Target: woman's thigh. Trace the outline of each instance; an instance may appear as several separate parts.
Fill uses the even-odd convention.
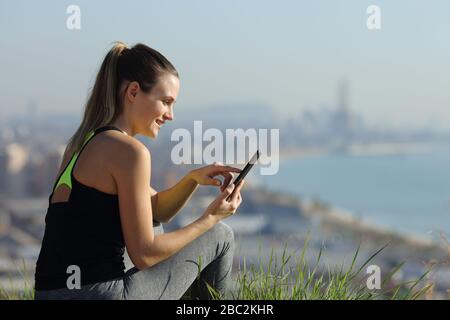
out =
[[[177,253],[165,260],[149,268],[142,270],[133,268],[127,272],[124,278],[124,299],[180,299],[197,277],[202,270],[215,259],[219,259],[227,253],[227,258],[231,260],[234,249],[234,238],[232,230],[229,226],[221,222],[219,222],[211,229],[190,243]],[[217,270],[218,276],[225,276],[232,270]]]

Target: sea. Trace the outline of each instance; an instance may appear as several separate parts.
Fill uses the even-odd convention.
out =
[[[370,224],[397,232],[436,240],[442,236],[450,240],[450,146],[439,144],[416,152],[380,154],[359,154],[335,153],[312,156],[293,156],[286,158],[281,157],[278,174],[263,176],[256,171],[251,174],[251,180],[273,191],[287,193],[308,201],[319,200],[333,207],[346,210],[352,215]]]

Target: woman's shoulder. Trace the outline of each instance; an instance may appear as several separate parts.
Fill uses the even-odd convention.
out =
[[[120,132],[111,130],[100,134],[98,141],[98,146],[107,158],[109,163],[114,167],[124,169],[134,165],[136,161],[150,160],[150,150],[140,141],[133,137],[124,134]]]
[[[124,134],[118,131],[112,130],[101,133],[99,138],[104,145],[107,149],[113,152],[123,152],[127,153],[142,152],[150,152],[149,150],[142,142],[135,138]]]

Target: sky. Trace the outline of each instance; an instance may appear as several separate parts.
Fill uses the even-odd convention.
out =
[[[405,128],[431,127],[444,129],[450,126],[450,1],[399,0],[395,1],[359,0],[272,1],[251,0],[204,1],[75,1],[48,0],[34,1],[0,0],[0,25],[1,45],[0,68],[1,118],[26,114],[30,103],[35,103],[39,113],[51,112],[81,115],[86,98],[102,59],[114,41],[122,41],[130,45],[142,42],[160,51],[175,65],[180,74],[181,86],[176,108],[193,110],[211,105],[241,105],[259,103],[271,105],[282,115],[291,115],[306,110],[336,105],[338,84],[341,79],[347,79],[350,93],[349,104],[351,109],[363,115],[369,123]],[[366,10],[369,5],[378,5],[381,10],[381,30],[369,30],[366,25],[368,15]],[[66,13],[68,5],[78,5],[81,11],[81,30],[69,30],[65,23],[70,14]]]

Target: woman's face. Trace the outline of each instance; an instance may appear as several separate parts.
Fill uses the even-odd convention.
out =
[[[173,120],[174,116],[173,112],[173,108],[178,96],[179,90],[179,80],[177,77],[170,74],[163,74],[159,79],[155,86],[147,93],[139,89],[135,93],[134,100],[131,106],[131,114],[133,121],[133,131],[137,134],[141,134],[152,138],[156,138],[161,127],[166,120]]]

